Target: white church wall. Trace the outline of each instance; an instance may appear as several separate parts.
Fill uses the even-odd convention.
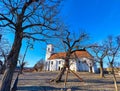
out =
[[[85,71],[90,72],[90,66],[92,66],[93,73],[94,71],[95,73],[98,69],[97,70],[97,65],[94,65],[92,60],[91,60],[87,58],[81,58],[77,60],[70,60],[70,69],[76,71]],[[64,60],[62,59],[58,59],[48,60],[48,59],[54,52],[54,48],[52,44],[48,44],[50,45],[47,45],[46,54],[46,65],[45,63],[46,67],[45,65],[45,70],[52,71],[61,70],[64,64]]]
[[[89,71],[89,67],[86,62],[85,64],[83,61],[84,60],[78,59],[74,60],[71,60],[70,63],[70,69],[76,71],[87,71],[88,72]]]
[[[77,62],[77,71],[89,71],[89,67],[88,66],[82,59],[78,59]]]
[[[76,61],[74,60],[70,60],[70,69],[76,71],[77,71]]]
[[[82,61],[81,60],[77,60],[77,71],[82,71],[83,69]]]
[[[70,60],[70,69],[76,71],[80,71],[84,72],[84,71],[86,72],[90,72],[90,68],[88,64],[87,63],[87,62],[90,63],[88,62],[92,60],[86,59],[85,58],[86,61],[83,61],[83,59],[78,59],[80,60]],[[53,59],[55,60],[51,60],[47,61],[48,66],[47,64],[46,70],[50,71],[54,71],[61,70],[64,64],[64,60],[62,59]],[[97,71],[97,66],[94,64],[92,67],[93,74],[94,73],[98,72]]]
[[[48,61],[50,62],[49,69],[50,67],[50,71],[54,71],[61,70],[64,64],[64,60],[62,59],[56,59]]]
[[[82,63],[83,67],[82,65],[83,69],[83,71],[88,72],[89,72],[89,67],[86,63]]]
[[[57,59],[57,64],[58,62],[57,66],[57,70],[61,70],[62,69],[64,64],[64,60],[62,59]]]
[[[56,69],[56,60],[50,60],[50,71],[55,71]]]
[[[94,73],[98,73],[98,69],[96,63],[94,63],[93,69]]]
[[[46,68],[47,71],[50,71],[50,63],[51,65],[50,61],[47,61],[47,65],[48,64]]]
[[[92,66],[92,71],[93,73],[97,73],[98,69],[97,70],[97,66],[94,62],[94,60],[86,58],[82,58],[82,62],[86,61],[84,62],[86,62],[88,67],[88,71],[90,72],[90,66]]]

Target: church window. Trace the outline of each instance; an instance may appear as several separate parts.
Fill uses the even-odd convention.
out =
[[[61,64],[61,61],[59,61],[59,64]]]
[[[51,61],[51,64],[53,64],[53,61]]]
[[[54,51],[54,48],[52,48],[52,51]]]
[[[84,60],[83,63],[86,63],[86,60]]]

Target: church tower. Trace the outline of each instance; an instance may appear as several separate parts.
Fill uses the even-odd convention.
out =
[[[47,60],[54,52],[54,48],[52,44],[48,44],[47,46],[46,53],[46,59],[44,60]]]

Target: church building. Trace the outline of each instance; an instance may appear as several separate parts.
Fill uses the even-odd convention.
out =
[[[75,71],[88,72],[92,72],[94,73],[98,71],[97,67],[94,61],[94,57],[86,50],[84,49],[80,49],[82,50],[78,50],[71,54],[71,57],[69,61],[70,61],[70,69]],[[50,45],[47,45],[46,55],[45,64],[45,70],[50,71],[54,71],[61,70],[64,64],[65,59],[64,61],[64,59],[66,55],[66,53],[64,52],[55,53],[54,50],[54,48],[52,44],[48,44]]]

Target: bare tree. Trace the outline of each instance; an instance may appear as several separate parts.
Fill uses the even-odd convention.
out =
[[[113,78],[115,87],[115,91],[119,91],[118,90],[117,82],[114,70],[114,64],[119,56],[120,56],[120,36],[117,36],[115,39],[113,36],[109,36],[107,41],[106,42],[108,45],[109,52],[108,50],[107,55],[108,53],[107,57],[109,62],[110,67],[112,70],[111,69],[112,73],[111,71]]]
[[[43,70],[44,66],[44,60],[42,59],[40,59],[34,66],[33,68],[38,72]]]
[[[44,41],[46,40],[46,37],[50,37],[54,35],[53,33],[57,30],[58,30],[57,16],[59,12],[58,12],[61,1],[62,0],[54,0],[56,1],[50,0],[0,0],[0,4],[3,10],[1,11],[0,12],[0,27],[4,30],[6,31],[7,29],[11,31],[15,34],[14,41],[10,52],[7,57],[7,67],[5,71],[4,75],[2,79],[1,86],[1,91],[10,91],[10,88],[13,75],[14,70],[17,64],[17,62],[18,58],[22,43],[23,38],[27,38],[35,40]]]
[[[104,77],[104,70],[103,66],[104,62],[104,59],[107,55],[108,49],[105,42],[100,43],[102,44],[96,44],[98,43],[94,44],[94,46],[89,47],[92,49],[93,53],[96,58],[96,62],[98,62],[100,67],[100,76],[101,78]]]
[[[10,45],[9,41],[6,39],[2,38],[0,44],[0,58],[3,59],[2,73],[4,73],[5,69],[6,69],[7,57],[10,51],[11,46]]]
[[[119,61],[115,61],[114,64],[115,69],[116,67],[117,72],[120,71],[119,69],[120,67],[120,62]]]
[[[88,39],[88,35],[84,32],[80,33],[79,37],[75,39],[74,37],[70,37],[73,35],[68,31],[67,30],[67,35],[63,38],[61,39],[65,49],[66,49],[66,54],[65,58],[62,58],[66,61],[65,62],[62,69],[57,76],[56,79],[50,80],[53,81],[57,82],[61,81],[62,76],[64,73],[67,67],[68,70],[70,65],[69,61],[71,57],[71,54],[76,51],[80,49],[78,47],[79,45],[83,40]]]

